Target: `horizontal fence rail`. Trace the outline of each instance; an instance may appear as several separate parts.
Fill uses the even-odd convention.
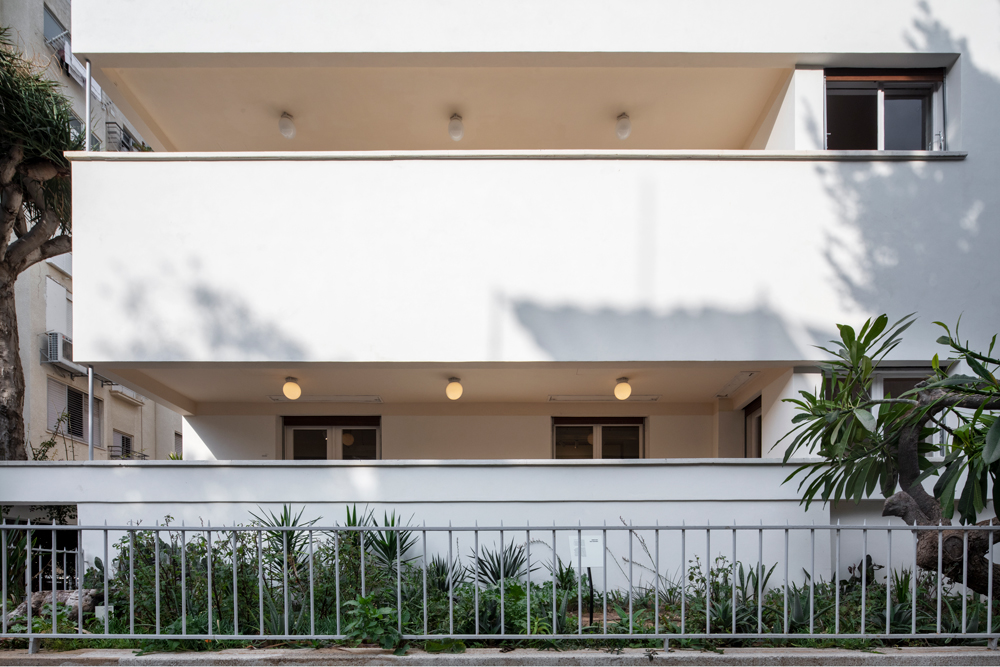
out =
[[[986,593],[969,589],[969,538],[986,532],[993,544],[1000,526],[801,525],[527,525],[511,526],[315,525],[165,525],[73,526],[3,523],[0,528],[3,579],[0,639],[107,638],[228,640],[358,640],[360,620],[373,614],[405,640],[456,639],[622,640],[745,639],[937,639],[988,640],[994,648],[1000,626],[994,615],[993,567],[989,567]],[[918,568],[918,539],[929,534],[937,543],[937,570]],[[962,536],[961,568],[943,559],[945,533]],[[78,549],[56,549],[58,532],[76,532]],[[42,534],[51,539],[51,549],[34,545]]]

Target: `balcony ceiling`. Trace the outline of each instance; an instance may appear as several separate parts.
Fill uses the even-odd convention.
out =
[[[449,377],[458,375],[466,391],[456,405],[492,403],[546,403],[555,412],[583,403],[549,402],[549,395],[606,396],[609,402],[590,405],[634,406],[649,413],[666,404],[709,404],[740,371],[755,370],[762,373],[738,390],[733,400],[750,399],[763,386],[794,366],[793,362],[754,362],[590,363],[517,363],[511,362],[451,364],[405,363],[305,363],[301,364],[243,363],[156,364],[100,367],[97,371],[132,386],[137,390],[196,413],[193,404],[270,404],[288,412],[290,403],[275,404],[268,396],[279,395],[286,376],[296,377],[305,396],[377,395],[384,404],[451,404],[443,393]],[[619,376],[628,376],[634,395],[657,395],[657,403],[619,402],[612,398],[614,384]],[[322,405],[333,401],[314,402],[298,401],[291,412],[324,412]]]
[[[146,138],[159,149],[182,151],[304,151],[532,149],[743,149],[775,92],[784,82],[789,70],[763,67],[160,67],[103,68],[102,82],[112,84],[111,95],[127,104],[154,136]],[[448,119],[454,112],[464,116],[465,139],[453,142],[447,134]],[[631,138],[618,141],[614,131],[616,116],[628,112],[634,125]],[[289,141],[278,132],[278,120],[283,111],[294,115],[298,135]]]

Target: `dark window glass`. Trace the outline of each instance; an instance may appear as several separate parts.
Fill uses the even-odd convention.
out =
[[[593,426],[560,426],[555,429],[556,450],[555,459],[593,459]]]
[[[640,426],[602,426],[602,459],[637,459],[641,457],[640,442]]]
[[[376,433],[375,429],[344,429],[342,437],[342,456],[343,460],[373,460],[377,459]]]
[[[857,90],[829,89],[827,96],[827,147],[831,150],[876,150],[878,146],[878,103],[877,90]]]
[[[65,29],[61,23],[55,18],[47,7],[44,10],[44,24],[43,28],[45,41],[50,41],[61,35],[65,32]]]
[[[926,129],[926,110],[930,103],[926,96],[901,96],[891,95],[890,91],[886,91],[884,112],[885,150],[928,150],[928,139]]]
[[[299,429],[293,430],[293,448],[294,460],[327,460],[327,430],[325,429]]]
[[[886,397],[900,397],[904,392],[912,390],[917,384],[925,379],[921,377],[899,377],[893,378],[887,377],[883,379],[883,395]]]

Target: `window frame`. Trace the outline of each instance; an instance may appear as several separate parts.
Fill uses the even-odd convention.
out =
[[[556,437],[557,429],[561,427],[593,427],[592,460],[642,460],[647,458],[646,447],[646,417],[640,417],[619,417],[595,418],[585,417],[581,418],[571,417],[553,417],[551,435],[551,456],[552,460],[568,461],[589,459],[570,459],[557,457],[557,442]],[[639,454],[638,458],[618,459],[603,459],[603,430],[604,426],[637,426],[639,430]]]
[[[83,407],[81,420],[82,426],[82,435],[78,436],[70,432],[68,422],[66,428],[59,434],[78,442],[87,443],[87,412],[88,393],[70,385],[66,384],[51,376],[47,376],[46,417],[46,432],[56,434],[48,410],[52,401],[48,393],[52,391],[53,386],[60,386],[65,393],[65,412],[69,412],[69,392],[73,391],[81,394]],[[95,396],[94,401],[95,412],[94,446],[105,450],[103,436],[104,420],[103,399]]]
[[[825,150],[829,150],[829,119],[827,111],[827,101],[831,90],[872,90],[877,98],[876,104],[877,114],[877,140],[875,150],[885,151],[885,104],[887,92],[889,98],[921,98],[926,100],[922,113],[923,119],[924,146],[921,150],[930,152],[947,151],[946,78],[946,68],[901,68],[885,69],[829,68],[824,71],[823,145]]]
[[[130,459],[135,451],[135,436],[124,432],[117,429],[113,429],[112,451],[118,449],[118,457],[122,459]],[[126,456],[124,440],[128,438],[128,452]]]
[[[340,425],[330,425],[318,424],[314,425],[302,424],[284,424],[284,460],[294,461],[294,430],[325,430],[327,441],[327,461],[343,461],[343,434],[345,430],[374,430],[376,440],[376,454],[374,459],[364,459],[360,460],[382,460],[382,452],[381,429],[380,425],[363,424],[359,425],[344,424]]]

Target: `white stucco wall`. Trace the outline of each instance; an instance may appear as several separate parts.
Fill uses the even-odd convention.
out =
[[[713,450],[713,417],[709,415],[654,415],[647,419],[648,429],[646,433],[646,458],[695,458],[699,457],[712,458],[716,456]]]
[[[273,415],[214,415],[183,417],[183,434],[184,460],[224,460],[245,460],[254,461],[280,459],[281,450],[280,418]]]

